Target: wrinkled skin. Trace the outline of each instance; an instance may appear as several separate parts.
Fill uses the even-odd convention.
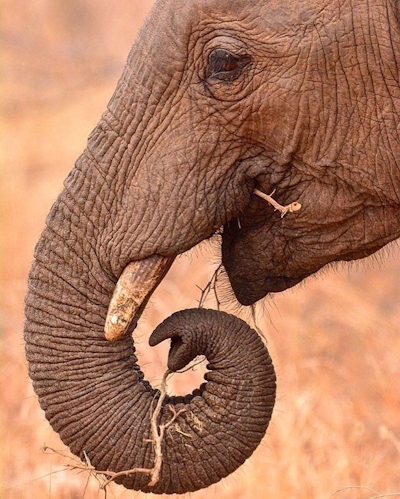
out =
[[[117,405],[124,382],[137,402],[131,421],[141,443],[145,437],[153,394],[137,369],[129,337],[111,344],[104,339],[103,326],[114,285],[129,263],[158,255],[173,258],[222,229],[222,260],[237,300],[248,306],[267,295],[293,286],[328,263],[366,257],[400,236],[399,58],[400,34],[398,2],[386,0],[323,1],[159,0],[133,47],[122,77],[102,119],[89,138],[87,149],[77,162],[47,220],[47,226],[37,246],[28,295],[26,337],[30,373],[46,416],[76,454],[89,451],[92,464],[101,469],[118,469],[151,463],[151,453],[134,441],[133,453],[124,454],[133,441],[122,438],[127,419],[112,437],[91,414],[97,400],[106,400],[106,417],[116,421],[128,412]],[[274,374],[258,380],[266,389],[249,397],[256,402],[258,395],[269,415],[258,417],[257,437],[232,465],[201,467],[201,460],[212,451],[185,460],[183,447],[175,449],[173,439],[163,447],[169,458],[158,486],[150,490],[144,476],[121,479],[125,486],[155,492],[183,492],[207,486],[233,470],[249,456],[266,430],[273,400]],[[282,217],[253,193],[255,187],[269,194],[276,188],[275,198],[283,205],[299,200],[302,210]],[[237,347],[235,362],[249,364],[249,349]],[[204,423],[212,435],[218,434],[220,416]],[[180,476],[179,460],[192,463],[192,470]],[[100,378],[103,391],[97,395],[95,383],[86,380]],[[79,421],[78,402],[83,400],[82,413],[90,412]],[[266,366],[271,364],[265,352],[259,354]],[[107,373],[116,371],[115,377],[106,384]],[[186,417],[187,431],[197,432]],[[223,397],[224,383],[215,392]],[[74,372],[73,382],[63,372]],[[139,460],[126,462],[134,453]],[[146,410],[140,400],[147,398]]]

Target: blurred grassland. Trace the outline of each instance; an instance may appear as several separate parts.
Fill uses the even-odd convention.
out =
[[[70,459],[43,453],[41,449],[45,444],[58,450],[66,450],[44,418],[28,378],[22,337],[23,323],[23,302],[34,245],[43,227],[46,215],[62,186],[62,182],[85,145],[86,139],[105,107],[118,79],[131,44],[152,2],[144,0],[68,0],[2,0],[1,161],[1,289],[0,332],[1,352],[0,375],[1,391],[0,498],[43,499],[104,498],[97,481],[85,474],[64,470]],[[209,489],[191,495],[192,499],[317,498],[353,499],[364,499],[400,491],[400,255],[397,245],[376,258],[348,267],[327,271],[303,285],[267,300],[257,311],[257,324],[265,333],[278,376],[278,396],[272,422],[264,441],[251,459],[233,475]],[[196,306],[201,293],[197,286],[205,287],[218,263],[218,244],[203,243],[201,248],[181,257],[160,287],[135,336],[146,375],[156,386],[165,368],[166,346],[150,349],[146,344],[150,331],[169,314],[178,309]],[[202,368],[173,378],[169,386],[176,392],[190,391],[201,378]],[[139,498],[145,496],[113,484],[106,498]],[[221,293],[229,308],[250,321],[250,312],[236,307],[229,291],[222,289]]]

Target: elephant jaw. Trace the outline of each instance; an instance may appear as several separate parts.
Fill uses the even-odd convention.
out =
[[[143,260],[133,261],[127,265],[119,278],[110,302],[104,328],[106,339],[110,341],[116,341],[122,338],[127,332],[132,323],[136,324],[142,313],[149,299],[170,268],[173,262],[175,257],[164,257],[157,255],[153,255]]]

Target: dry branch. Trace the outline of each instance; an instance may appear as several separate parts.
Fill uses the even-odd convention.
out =
[[[167,370],[162,379],[160,390],[160,395],[153,413],[151,417],[151,434],[152,438],[148,441],[153,444],[155,453],[154,460],[154,466],[151,468],[135,468],[118,472],[114,472],[109,470],[98,470],[91,464],[90,459],[84,450],[85,464],[72,457],[74,464],[67,464],[66,467],[69,470],[74,470],[87,471],[92,475],[97,476],[102,475],[108,478],[101,484],[100,488],[104,490],[110,483],[120,477],[130,475],[136,473],[141,473],[149,475],[150,479],[148,486],[154,487],[159,481],[163,459],[162,450],[162,443],[166,429],[171,426],[185,410],[184,407],[178,411],[171,405],[168,406],[172,414],[171,418],[167,423],[159,424],[159,417],[163,406],[163,402],[167,394],[167,379],[171,372]],[[44,452],[49,451],[62,456],[67,457],[62,453],[46,446],[43,448]]]
[[[288,213],[298,212],[301,208],[301,204],[297,201],[284,206],[280,204],[275,200],[272,197],[275,192],[275,190],[269,195],[268,195],[257,189],[254,189],[254,193],[261,198],[265,200],[270,204],[277,210],[281,212],[281,219]]]
[[[214,296],[216,302],[217,310],[220,310],[221,304],[217,292],[217,285],[218,279],[222,269],[222,264],[220,264],[214,272],[211,278],[205,287],[203,288],[198,287],[201,292],[200,300],[199,301],[198,308],[203,308],[206,300],[210,293],[213,292]]]

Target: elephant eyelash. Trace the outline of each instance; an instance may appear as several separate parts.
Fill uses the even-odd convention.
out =
[[[209,54],[208,65],[206,73],[206,79],[214,79],[227,82],[233,81],[239,77],[246,66],[248,66],[251,61],[251,57],[247,54],[239,55],[235,54],[223,49],[216,49]]]

